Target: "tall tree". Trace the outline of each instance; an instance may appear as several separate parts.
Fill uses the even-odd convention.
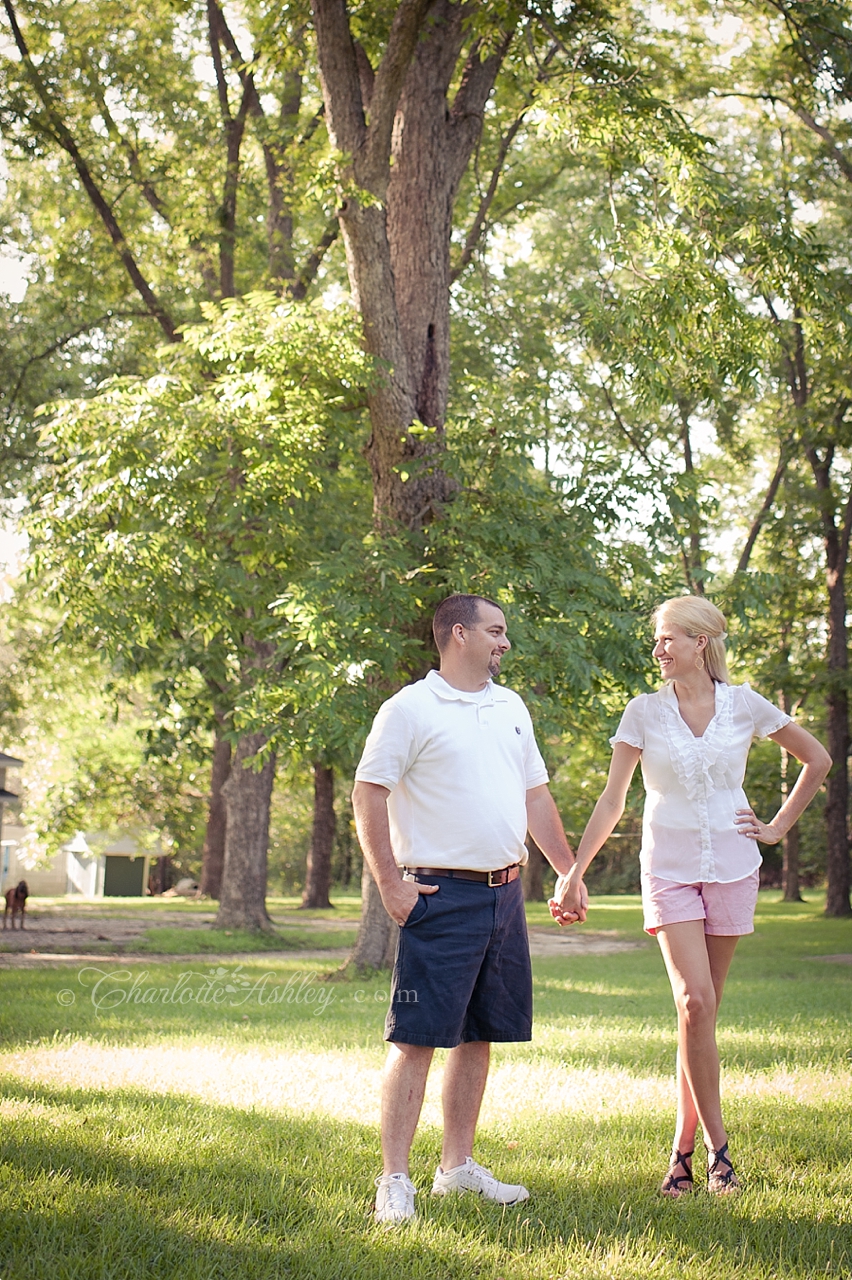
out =
[[[7,178],[1,235],[30,257],[30,285],[23,303],[4,309],[3,441],[0,450],[0,486],[20,496],[37,456],[33,410],[46,399],[90,392],[103,376],[154,371],[156,342],[180,343],[182,324],[200,319],[200,304],[266,286],[298,300],[306,295],[337,232],[314,181],[326,147],[319,94],[306,85],[305,14],[290,14],[271,25],[262,8],[251,6],[239,16],[241,47],[218,0],[178,8],[164,1],[129,10],[105,0],[78,9],[4,0],[6,44],[0,58],[1,122]],[[224,846],[225,744],[220,740],[211,791],[207,844],[211,886],[218,891],[215,862]]]
[[[850,899],[849,790],[848,761],[850,742],[848,685],[847,572],[852,521],[852,495],[846,475],[852,435],[852,399],[846,355],[852,264],[848,251],[848,233],[852,212],[852,165],[848,152],[848,108],[852,98],[852,7],[837,0],[795,5],[774,1],[741,11],[744,28],[757,37],[751,58],[737,57],[731,67],[728,89],[746,102],[758,103],[755,136],[773,141],[770,182],[776,189],[775,211],[765,208],[766,226],[774,228],[753,260],[752,278],[767,310],[776,345],[776,368],[786,392],[785,434],[809,469],[824,551],[826,606],[825,690],[828,744],[834,762],[827,786],[827,915],[852,915]]]
[[[369,381],[369,363],[356,343],[351,316],[296,304],[282,305],[269,293],[210,309],[208,323],[186,329],[184,343],[165,354],[162,373],[151,379],[126,379],[110,384],[95,396],[55,407],[44,441],[49,460],[33,493],[32,531],[37,573],[66,612],[65,632],[96,639],[111,661],[133,668],[151,664],[199,672],[196,706],[220,715],[234,754],[223,793],[227,811],[218,926],[268,928],[265,901],[269,803],[276,759],[270,722],[242,712],[260,684],[279,679],[293,642],[271,609],[285,583],[305,574],[313,559],[351,535],[364,488],[358,455],[358,389]],[[338,466],[329,473],[328,460],[333,453]]]
[[[514,41],[519,52],[511,70],[522,87],[515,118],[498,140],[492,174],[467,233],[460,267],[468,263],[484,227],[507,156],[538,87],[557,74],[589,84],[598,69],[595,52],[607,20],[591,5],[580,4],[565,12],[547,5],[540,13],[513,6],[476,6],[444,0],[405,0],[386,9],[386,35],[380,40],[347,10],[345,0],[311,0],[328,131],[335,150],[340,222],[346,250],[350,287],[361,314],[365,347],[388,373],[369,395],[371,435],[366,451],[372,477],[375,525],[381,535],[414,534],[443,517],[458,488],[446,455],[446,419],[450,381],[450,286],[453,276],[451,253],[455,209],[463,179],[482,138],[489,103]],[[352,959],[358,965],[373,965],[392,954],[395,932],[364,869],[364,920]],[[451,589],[451,576],[444,574],[443,591]]]

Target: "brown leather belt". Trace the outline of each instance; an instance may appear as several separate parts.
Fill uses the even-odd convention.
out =
[[[517,863],[495,871],[481,871],[462,869],[411,867],[403,867],[404,878],[429,877],[444,877],[483,883],[493,887],[504,885],[517,879],[520,874],[520,867]]]

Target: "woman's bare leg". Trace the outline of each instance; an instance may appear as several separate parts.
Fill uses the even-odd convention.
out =
[[[689,921],[658,928],[657,935],[671,984],[678,1016],[678,1114],[674,1145],[677,1150],[688,1151],[693,1149],[698,1122],[702,1126],[706,1144],[717,1151],[727,1140],[721,1113],[719,1081],[719,1061],[715,1038],[716,1018],[727,974],[738,940],[736,936],[717,937],[704,934],[704,921]]]
[[[682,1065],[680,1049],[678,1050],[676,1073],[678,1106],[674,1144],[674,1150],[688,1152],[693,1150],[699,1117],[690,1086]],[[724,987],[738,938],[733,936],[717,936],[704,934],[704,941],[707,949],[711,980],[716,994],[716,1016],[721,1004]]]

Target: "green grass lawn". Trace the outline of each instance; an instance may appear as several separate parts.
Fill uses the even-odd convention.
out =
[[[672,1124],[673,1010],[656,944],[610,955],[575,955],[535,960],[536,1030],[532,1044],[497,1047],[475,1154],[502,1177],[529,1185],[533,1198],[518,1209],[505,1210],[467,1198],[432,1201],[427,1191],[439,1152],[439,1052],[412,1158],[420,1216],[400,1229],[384,1230],[371,1223],[372,1179],[379,1166],[377,1111],[387,979],[324,981],[333,964],[288,954],[238,961],[142,959],[3,971],[0,1011],[0,1196],[0,1276],[5,1280],[178,1280],[373,1277],[389,1280],[550,1280],[687,1279],[852,1276],[852,966],[812,958],[852,952],[852,921],[822,920],[820,901],[783,907],[762,894],[755,934],[741,943],[730,977],[720,1027],[726,1108],[733,1152],[746,1187],[736,1199],[668,1202],[655,1193],[667,1159]],[[595,899],[590,927],[642,941],[636,898]],[[546,907],[530,908],[530,923],[545,924]]]

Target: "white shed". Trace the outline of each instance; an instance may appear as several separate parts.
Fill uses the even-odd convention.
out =
[[[78,832],[74,839],[63,849],[66,860],[66,893],[90,898],[116,896],[128,897],[146,895],[148,891],[148,879],[151,859],[161,855],[159,844],[153,849],[144,847],[138,832],[85,834]]]

